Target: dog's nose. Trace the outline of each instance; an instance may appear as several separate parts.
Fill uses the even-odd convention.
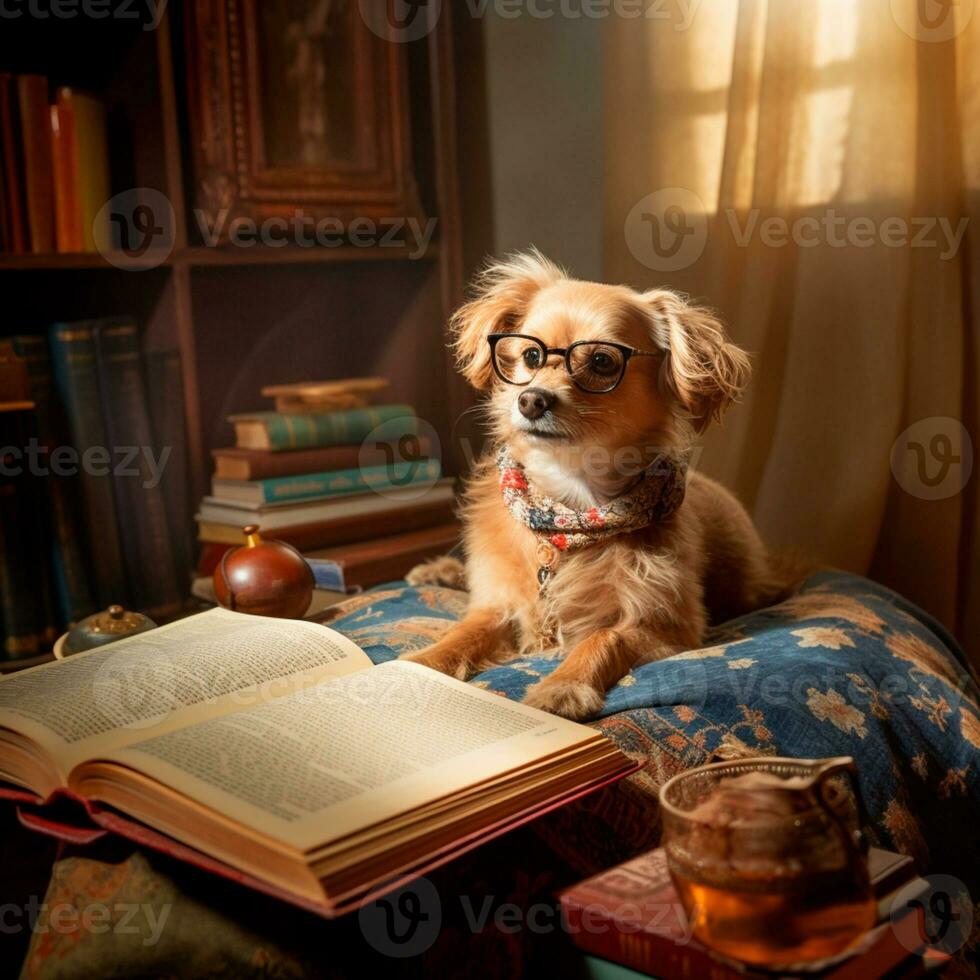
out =
[[[541,418],[552,406],[556,400],[554,394],[544,389],[538,388],[531,388],[521,393],[518,400],[518,406],[522,415],[529,420],[533,421]]]

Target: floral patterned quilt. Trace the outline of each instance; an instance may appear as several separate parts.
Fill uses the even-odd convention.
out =
[[[606,704],[593,724],[646,766],[606,797],[628,797],[642,812],[608,803],[610,826],[619,839],[648,836],[647,844],[660,832],[655,803],[658,787],[677,771],[718,759],[767,754],[815,758],[852,755],[858,764],[862,794],[880,844],[915,856],[923,870],[980,869],[980,837],[975,830],[980,812],[980,714],[977,687],[954,640],[937,622],[890,590],[863,578],[835,570],[815,573],[790,600],[723,624],[712,633],[706,646],[636,668],[608,692]],[[395,583],[345,602],[330,625],[354,639],[377,664],[433,643],[465,610],[466,593],[442,588],[408,588]],[[527,687],[558,666],[554,656],[520,658],[477,675],[469,682],[508,698],[521,699]],[[568,836],[581,845],[581,832]]]
[[[656,793],[665,779],[686,768],[719,759],[758,754],[816,757],[853,755],[859,768],[861,789],[877,844],[913,855],[921,872],[953,875],[963,883],[962,912],[971,915],[969,894],[980,899],[980,714],[977,690],[951,637],[920,610],[867,579],[838,572],[820,572],[788,601],[716,628],[705,647],[636,669],[610,691],[600,716],[591,722],[644,765],[632,776],[513,832],[434,873],[431,881],[442,899],[440,929],[423,953],[394,961],[355,915],[328,923],[119,840],[65,851],[55,864],[42,914],[23,963],[23,977],[154,976],[342,977],[363,975],[470,976],[476,962],[484,975],[574,974],[573,948],[556,933],[475,927],[460,911],[462,898],[529,910],[561,886],[655,845],[661,832]],[[428,645],[465,612],[466,594],[445,588],[410,588],[397,582],[353,598],[333,610],[331,623],[380,662]],[[170,916],[158,944],[120,930],[65,933],[51,927],[54,909],[89,907],[92,903]],[[478,675],[471,682],[505,697],[520,698],[529,685],[556,667],[556,659],[539,657],[516,660]],[[975,962],[977,928],[962,953]],[[11,854],[30,850],[11,841]]]

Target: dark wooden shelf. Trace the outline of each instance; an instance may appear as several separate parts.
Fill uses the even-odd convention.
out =
[[[439,257],[439,243],[431,243],[422,255],[416,254],[414,247],[400,246],[361,248],[353,246],[324,247],[320,246],[306,248],[257,246],[246,248],[227,246],[212,247],[198,246],[173,251],[161,260],[151,252],[138,258],[120,252],[107,256],[100,253],[84,253],[28,254],[0,253],[0,271],[108,270],[117,269],[136,271],[158,267],[230,267],[276,265],[294,265],[383,261],[429,261]]]

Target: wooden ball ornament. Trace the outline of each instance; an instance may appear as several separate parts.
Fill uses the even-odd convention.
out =
[[[297,550],[285,542],[260,538],[258,525],[249,525],[243,528],[246,543],[225,553],[214,572],[213,579],[216,597],[222,606],[235,611],[256,615],[284,618],[301,618],[309,608],[314,588],[314,577],[310,567]]]

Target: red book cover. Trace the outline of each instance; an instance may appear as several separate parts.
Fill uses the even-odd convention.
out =
[[[20,126],[16,79],[9,73],[0,72],[0,152],[3,158],[4,185],[0,190],[4,194],[7,229],[6,245],[12,252],[23,253],[28,251],[29,242],[25,204],[23,196],[23,159],[19,148]]]
[[[52,139],[47,79],[38,75],[23,75],[17,77],[22,142],[24,157],[24,182],[27,224],[29,232],[30,250],[35,253],[50,253],[55,251],[55,213]]]
[[[691,936],[687,917],[669,874],[664,850],[660,848],[570,887],[560,897],[566,928],[574,943],[584,951],[665,980],[689,980],[694,977],[710,980],[761,980],[772,975],[718,957]],[[904,961],[922,941],[922,910],[894,922],[885,921],[868,932],[858,945],[845,957],[814,976],[836,980],[873,980]],[[871,869],[876,894],[881,896],[911,877],[911,861],[898,855],[872,850]]]
[[[643,764],[636,763],[623,771],[571,791],[567,791],[449,843],[428,855],[418,864],[405,867],[400,873],[377,880],[356,894],[338,897],[334,903],[315,903],[241,871],[129,817],[65,790],[58,790],[44,801],[28,791],[6,784],[0,784],[0,800],[7,800],[16,805],[19,820],[24,827],[78,845],[89,844],[111,832],[141,845],[262,893],[300,907],[329,919],[356,909],[385,895],[510,831],[638,771]],[[84,810],[79,819],[66,820],[60,807],[67,800]]]

